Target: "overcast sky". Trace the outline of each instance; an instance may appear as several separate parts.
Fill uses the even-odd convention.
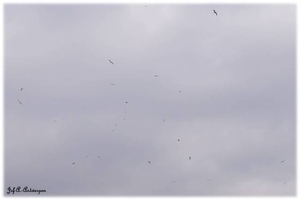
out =
[[[82,5],[12,5],[6,4],[4,8],[4,56],[5,150],[4,168],[5,172],[4,193],[7,187],[27,186],[33,189],[45,189],[43,196],[83,195],[124,196],[132,195],[153,196],[229,196],[296,195],[296,116],[296,5],[286,5],[185,4],[179,5],[166,4],[162,5],[126,4],[112,5],[108,4]],[[19,193],[18,195],[38,195],[35,193]],[[213,8],[218,12],[217,17],[213,12]]]

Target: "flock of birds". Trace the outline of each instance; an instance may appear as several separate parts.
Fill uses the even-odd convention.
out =
[[[109,63],[113,65],[114,65],[114,62],[112,60],[108,59]],[[213,15],[214,13],[217,17],[218,16],[218,12],[217,14],[216,10],[213,10]],[[17,98],[18,103],[23,106],[23,103],[18,99]],[[285,159],[281,161],[280,162],[280,163],[284,163],[286,159]],[[25,88],[20,88],[21,93],[24,89]],[[190,160],[193,158],[190,156],[187,158]],[[171,183],[175,183],[178,181],[171,181]],[[207,179],[205,180],[210,181],[213,179],[209,178],[211,179]],[[156,75],[155,73],[154,77],[158,77],[157,73]],[[114,83],[110,83],[110,85],[113,85],[111,86],[115,85]],[[89,156],[90,155],[86,155],[85,158],[88,158]],[[101,159],[101,157],[99,156],[96,157],[99,159]],[[148,163],[151,164],[151,162],[149,159]],[[180,139],[177,139],[178,142],[180,142]],[[72,165],[75,165],[75,162],[73,162]],[[129,104],[127,103],[129,102],[125,101],[126,104]],[[166,120],[167,119],[162,120],[165,122]],[[53,121],[56,122],[57,122],[57,120]],[[180,93],[181,93],[180,89],[179,92]],[[113,128],[112,133],[114,130]],[[284,184],[287,182],[282,183]],[[125,120],[125,119],[126,118],[122,119]],[[114,125],[117,126],[117,124]],[[146,5],[145,7],[147,7]],[[126,111],[125,112],[126,114]]]
[[[113,65],[114,65],[113,60],[112,62],[109,58],[108,61]],[[193,157],[189,156],[189,160],[191,160],[191,158]],[[148,161],[149,164],[151,164],[151,161]],[[180,142],[180,139],[176,140],[179,142]],[[214,10],[213,10],[216,14],[217,15],[216,11]],[[155,75],[155,77],[158,77],[158,75]],[[165,122],[166,120],[167,119],[162,120]],[[111,83],[110,85],[115,85]],[[128,103],[126,100],[125,103]],[[180,93],[181,93],[180,89],[179,92]],[[114,125],[117,126],[117,124]],[[174,183],[174,181],[171,182]],[[123,120],[125,120],[124,118]],[[114,131],[113,129],[112,131]],[[75,164],[74,162],[73,164]],[[126,111],[125,112],[126,114]]]

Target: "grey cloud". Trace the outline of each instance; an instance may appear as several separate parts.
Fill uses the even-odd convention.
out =
[[[46,196],[110,195],[115,196],[131,195],[206,196],[250,196],[295,195],[296,105],[296,46],[295,5],[211,5],[207,4],[157,5],[82,5],[45,5],[5,5],[5,72],[5,187],[18,185],[47,190]],[[213,15],[212,9],[216,9],[218,16]],[[17,99],[21,100],[24,105],[19,105]],[[115,64],[110,64],[108,58]]]

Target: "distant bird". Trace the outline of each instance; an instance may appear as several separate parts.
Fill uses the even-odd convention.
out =
[[[17,99],[17,100],[19,103],[19,104],[23,105],[21,101]]]
[[[191,156],[189,156],[189,160],[191,160]]]
[[[287,182],[282,183],[285,184]]]
[[[122,119],[125,120],[125,118]]]
[[[19,89],[22,91],[23,89],[24,88]]]
[[[57,122],[57,120],[53,121],[56,122]]]
[[[151,161],[148,161],[149,164],[151,164]]]
[[[116,84],[110,83],[110,85],[114,85]]]
[[[158,75],[155,75],[155,77],[158,77]]]
[[[214,13],[215,15],[216,13],[216,17],[218,15],[216,11],[214,10],[213,9]]]
[[[98,156],[97,156],[100,160],[102,158]]]
[[[166,120],[167,119],[164,119],[164,123]]]
[[[90,155],[88,155],[84,158],[86,158]]]
[[[181,91],[178,92],[181,93]]]
[[[129,104],[128,103],[127,100],[125,103]]]
[[[125,112],[126,114],[126,111]]]
[[[117,124],[114,125],[117,126]]]
[[[207,181],[211,181],[211,179],[207,179]]]
[[[180,142],[180,139],[177,140]]]
[[[177,181],[171,181],[171,183],[175,183]]]
[[[109,58],[109,62],[114,65],[114,64]]]
[[[74,164],[75,164],[75,162],[71,163]]]
[[[287,159],[285,159],[280,162],[282,163]]]
[[[112,132],[116,130],[112,130],[111,132]]]

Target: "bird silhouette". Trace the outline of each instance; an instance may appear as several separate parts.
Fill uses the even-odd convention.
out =
[[[110,83],[110,85],[116,85],[114,83]]]
[[[109,58],[109,62],[114,65],[114,64]]]
[[[180,142],[180,139],[177,140]]]
[[[88,155],[84,158],[86,158],[90,155]]]
[[[117,126],[117,124],[114,125]]]
[[[280,162],[282,163],[287,159],[285,159]]]
[[[215,15],[216,13],[216,17],[218,15],[216,11],[214,10],[213,9],[214,13]]]
[[[98,156],[97,156],[100,160],[102,158]]]
[[[22,91],[23,89],[24,88],[19,89]]]
[[[191,160],[191,156],[189,156],[189,160]]]
[[[129,104],[128,103],[127,100],[125,103]]]
[[[148,161],[149,164],[151,164],[151,161]]]
[[[158,75],[155,75],[155,77],[158,77]]]
[[[181,91],[178,92],[181,93]]]
[[[21,101],[17,99],[17,100],[19,103],[19,104],[23,105]]]
[[[71,163],[74,164],[75,164],[75,162]]]
[[[164,123],[166,120],[167,119],[164,119]]]
[[[171,181],[171,183],[175,183],[177,181]]]

